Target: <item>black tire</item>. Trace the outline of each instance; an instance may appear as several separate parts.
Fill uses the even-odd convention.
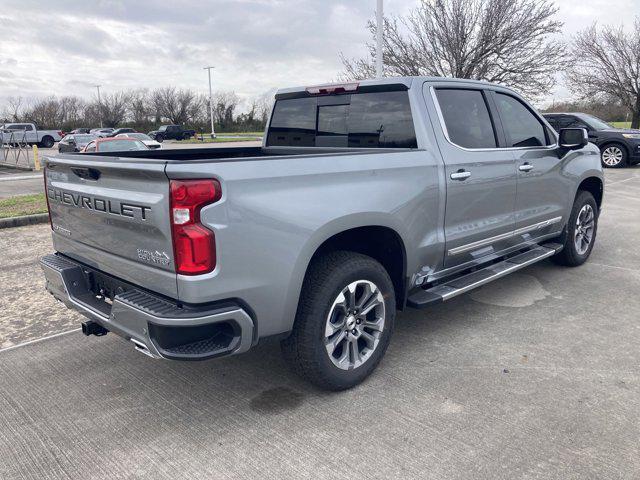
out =
[[[164,136],[160,134],[157,134],[154,139],[158,142],[161,143],[164,141]]]
[[[552,258],[555,262],[561,265],[575,267],[583,264],[589,257],[595,243],[597,231],[599,211],[597,204],[593,196],[590,192],[580,190],[576,196],[567,225],[560,240],[563,245],[563,249]],[[578,233],[578,219],[584,209],[590,207],[593,214],[593,228],[591,233],[591,237],[584,251],[579,251],[576,242],[576,237]]]
[[[384,355],[393,332],[396,309],[395,294],[392,282],[385,268],[373,258],[355,252],[337,251],[321,256],[313,261],[304,280],[293,329],[289,337],[282,341],[281,346],[285,360],[296,373],[320,388],[334,391],[348,389],[362,382],[377,366]],[[339,368],[331,358],[325,345],[325,331],[329,326],[329,314],[336,311],[335,302],[346,287],[360,281],[371,282],[383,296],[381,302],[378,295],[377,305],[380,309],[384,306],[384,326],[379,334],[377,344],[369,351],[364,336],[355,340],[355,349],[363,348],[365,358],[360,365],[347,369]],[[347,341],[350,336],[347,319],[354,321],[356,316],[345,316],[343,328],[338,333],[346,336],[342,349],[346,349],[351,346]],[[359,320],[357,328],[366,329],[367,320]],[[347,356],[347,364],[354,357],[349,349]],[[367,296],[363,294],[363,304]],[[382,310],[376,310],[375,316]]]
[[[188,133],[184,133],[183,136],[183,140],[189,140],[191,137],[192,136]]]
[[[604,168],[620,168],[626,166],[628,163],[628,153],[626,147],[618,143],[610,143],[601,147],[601,163]]]
[[[43,148],[51,148],[54,146],[55,142],[53,137],[49,136],[44,136],[39,145]]]

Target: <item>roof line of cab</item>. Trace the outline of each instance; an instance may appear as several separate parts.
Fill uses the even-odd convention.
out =
[[[414,81],[427,82],[457,83],[462,84],[475,84],[486,87],[497,87],[517,93],[511,87],[485,81],[445,77],[415,76],[407,76],[403,77],[388,77],[380,79],[355,80],[331,82],[319,85],[313,85],[290,87],[278,89],[275,96],[281,98],[287,96],[306,93],[310,87],[320,86],[324,87],[357,84],[359,89],[370,87],[388,86],[405,87],[402,89],[409,89]]]

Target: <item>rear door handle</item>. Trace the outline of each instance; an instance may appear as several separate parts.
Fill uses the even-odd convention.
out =
[[[521,165],[518,167],[520,171],[527,172],[531,171],[534,167],[530,163],[526,163],[522,165]]]
[[[455,180],[464,181],[465,180],[471,176],[471,172],[461,169],[456,172],[450,174],[450,179]]]

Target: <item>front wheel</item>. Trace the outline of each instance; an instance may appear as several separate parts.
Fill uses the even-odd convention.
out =
[[[393,331],[396,307],[393,284],[385,268],[371,257],[352,252],[341,251],[327,254],[314,260],[305,278],[299,305],[291,335],[281,343],[284,357],[295,372],[319,387],[330,390],[344,390],[359,384],[377,367],[387,348]]]
[[[625,165],[627,161],[627,153],[625,149],[621,146],[617,144],[612,144],[605,146],[601,152],[601,162],[603,167],[617,168]]]
[[[583,264],[587,260],[590,255],[594,245],[596,237],[599,211],[597,204],[592,194],[586,191],[579,191],[574,203],[567,226],[562,238],[563,248],[553,259],[558,263],[567,266],[578,266]]]

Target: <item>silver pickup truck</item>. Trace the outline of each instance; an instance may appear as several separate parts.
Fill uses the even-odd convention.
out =
[[[112,332],[126,339],[139,351],[154,358],[196,360],[241,353],[269,338],[279,339],[286,359],[298,373],[323,388],[337,390],[355,386],[375,369],[390,342],[397,310],[428,307],[547,258],[571,267],[585,263],[594,245],[603,192],[603,176],[597,147],[588,143],[584,129],[562,129],[557,135],[542,117],[513,90],[491,84],[451,79],[412,77],[279,90],[262,147],[216,148],[126,152],[97,155],[69,154],[46,158],[45,178],[55,253],[41,259],[48,289],[58,300],[88,317],[82,328],[87,335]]]

